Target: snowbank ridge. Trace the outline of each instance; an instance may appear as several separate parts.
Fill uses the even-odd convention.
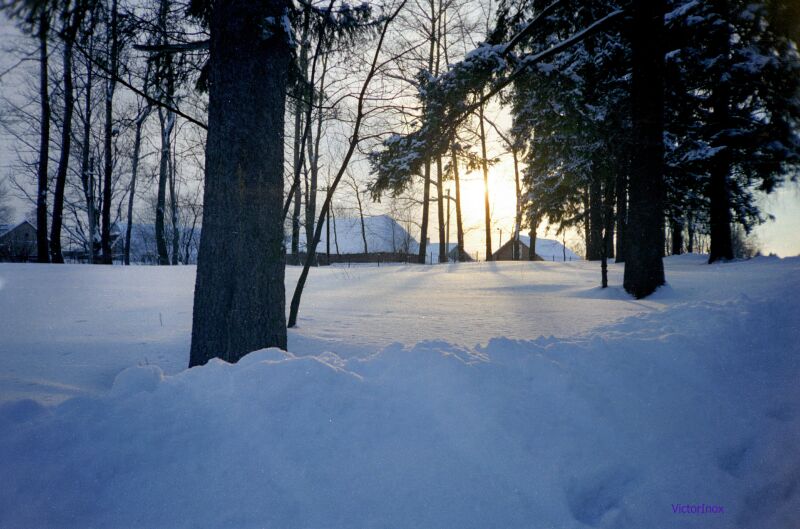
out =
[[[496,338],[474,351],[431,340],[412,347],[391,346],[369,358],[344,360],[331,353],[302,358],[273,349],[253,353],[234,366],[218,361],[168,377],[155,366],[138,366],[119,374],[109,395],[99,398],[76,397],[52,409],[28,400],[0,406],[0,527],[224,527],[327,528],[376,527],[503,528],[790,527],[800,511],[800,401],[798,394],[800,302],[790,297],[778,308],[774,302],[743,297],[723,303],[695,302],[632,318],[570,340],[547,338],[525,341]],[[724,513],[699,516],[673,512],[672,504],[723,505]]]

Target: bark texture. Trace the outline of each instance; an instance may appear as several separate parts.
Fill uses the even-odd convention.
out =
[[[633,146],[629,186],[628,233],[628,246],[625,257],[624,289],[637,298],[647,297],[665,282],[662,254],[664,246],[663,220],[664,156],[663,134],[664,124],[664,53],[663,44],[665,0],[635,0],[633,4],[632,53],[632,96]]]
[[[267,347],[286,348],[283,229],[283,217],[284,111],[290,52],[285,35],[275,34],[265,38],[262,21],[270,17],[277,21],[290,6],[284,1],[220,0],[214,4],[211,19],[209,111],[203,222],[195,291],[190,366],[202,365],[215,356],[233,363],[249,352]]]

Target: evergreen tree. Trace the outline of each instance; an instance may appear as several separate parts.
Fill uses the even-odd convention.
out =
[[[754,191],[771,192],[787,177],[795,178],[800,164],[800,139],[797,132],[800,119],[800,63],[796,46],[785,29],[774,23],[774,13],[781,2],[722,0],[707,2],[673,0],[666,18],[670,50],[667,54],[668,82],[667,118],[668,204],[672,222],[679,225],[679,212],[689,209],[700,219],[706,219],[711,237],[710,262],[732,258],[731,223],[736,222],[749,229],[762,219],[754,198]]]

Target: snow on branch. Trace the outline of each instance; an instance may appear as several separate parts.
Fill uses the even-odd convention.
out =
[[[467,54],[463,60],[451,66],[449,70],[437,78],[433,78],[423,71],[420,76],[420,95],[425,107],[421,124],[418,129],[405,135],[394,135],[384,141],[382,150],[370,152],[370,161],[375,179],[368,187],[374,200],[379,200],[382,194],[389,193],[395,196],[403,192],[410,183],[413,176],[420,174],[425,162],[446,152],[452,135],[456,127],[473,112],[531,68],[597,33],[626,13],[626,9],[617,9],[566,39],[540,52],[521,56],[513,53],[511,43],[520,43],[520,33],[531,33],[533,22],[544,19],[541,13],[506,44],[483,44]]]

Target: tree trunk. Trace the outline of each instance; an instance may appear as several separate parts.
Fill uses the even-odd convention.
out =
[[[84,91],[84,110],[83,137],[81,149],[81,179],[86,205],[89,233],[88,262],[94,264],[96,251],[95,246],[97,231],[97,213],[95,204],[93,174],[94,164],[90,156],[93,76],[93,66],[91,60],[87,59],[86,64],[87,70]],[[90,34],[85,37],[88,41],[88,56],[93,55],[93,39]],[[90,28],[94,27],[95,18],[92,12]]]
[[[632,152],[629,188],[628,231],[628,246],[625,258],[624,289],[637,298],[647,297],[665,282],[662,254],[663,248],[663,205],[664,151],[663,139],[664,121],[664,79],[663,75],[664,55],[663,45],[665,0],[633,0],[632,50]]]
[[[293,257],[299,255],[300,218],[302,202],[302,192],[299,183],[294,188],[293,209],[291,223],[291,250]],[[302,121],[302,116],[304,112],[303,106],[298,102],[296,106],[294,129],[295,138],[294,143],[294,171],[295,175],[300,175],[302,171],[301,166],[303,162],[301,155],[302,130],[303,126]]]
[[[602,258],[603,252],[603,222],[602,218],[603,214],[603,205],[601,185],[601,179],[598,174],[594,174],[591,179],[589,189],[589,209],[588,213],[589,223],[589,238],[587,242],[587,260],[598,260]]]
[[[116,81],[117,69],[117,0],[112,0],[110,26],[109,31],[110,35],[107,41],[109,60],[109,68],[110,72],[106,82],[105,107],[104,152],[104,167],[101,244],[103,264],[112,264],[113,260],[111,245],[111,201],[112,197],[113,143],[113,123],[112,119],[113,101]]]
[[[316,212],[316,198],[318,189],[319,175],[320,143],[322,134],[323,116],[322,108],[323,98],[322,94],[324,93],[326,76],[328,69],[328,54],[323,57],[319,88],[320,97],[318,102],[320,107],[317,111],[316,122],[316,130],[313,136],[313,142],[310,134],[308,139],[309,145],[308,149],[309,157],[310,183],[306,199],[306,240],[310,241],[315,232]],[[315,253],[312,264],[316,266],[317,262]]]
[[[64,263],[61,244],[61,237],[63,214],[64,198],[67,174],[69,163],[72,136],[71,131],[74,106],[74,97],[72,71],[72,57],[74,40],[77,29],[76,23],[68,18],[64,28],[63,73],[64,111],[61,135],[61,149],[55,187],[50,240],[50,250],[53,263]]]
[[[425,264],[427,256],[427,244],[428,232],[429,214],[430,192],[430,182],[431,172],[430,163],[426,161],[424,168],[423,176],[424,180],[422,221],[421,224],[418,260],[419,264]]]
[[[584,238],[585,248],[585,254],[584,256],[586,260],[590,260],[590,246],[591,242],[590,227],[590,213],[589,215],[590,208],[589,189],[585,188],[580,191],[584,214],[583,217]]]
[[[455,145],[452,145],[451,151],[455,189],[456,225],[457,223],[457,260],[462,261],[465,254],[464,243],[464,234],[462,220],[462,218],[460,184],[460,179],[458,165],[458,160]]]
[[[155,233],[159,265],[170,265],[166,236],[165,214],[166,212],[166,191],[169,175],[169,171],[171,144],[171,134],[174,121],[174,115],[170,112],[160,108],[158,113],[159,117],[161,142],[158,187],[156,208]]]
[[[261,22],[270,17],[277,21],[290,6],[286,1],[220,0],[213,4],[210,23],[210,80],[204,212],[195,291],[190,366],[202,365],[215,356],[234,363],[249,352],[268,347],[286,348],[283,229],[284,109],[291,51],[283,34],[265,37]]]
[[[610,177],[604,178],[603,201],[603,208],[602,212],[603,224],[602,244],[601,253],[601,284],[602,288],[608,288],[608,273],[607,269],[608,259],[613,256],[613,233],[615,220],[614,217],[614,198],[615,186],[612,182]]]
[[[522,206],[521,187],[518,163],[517,151],[512,146],[512,154],[514,167],[515,183],[515,188],[516,210],[514,231],[513,238],[513,251],[512,260],[521,260],[520,234],[522,218]]]
[[[489,182],[488,177],[488,164],[486,144],[486,138],[484,122],[484,107],[482,103],[479,107],[480,136],[482,159],[482,167],[484,183],[484,202],[485,224],[485,241],[486,261],[492,261],[491,215],[490,210]]]
[[[142,128],[145,121],[150,112],[151,108],[148,103],[140,112],[137,118],[135,126],[134,148],[131,162],[132,166],[130,187],[127,214],[127,221],[125,237],[124,260],[124,265],[130,265],[130,260],[131,240],[133,220],[133,208],[134,204],[141,146]]]
[[[378,60],[389,25],[404,6],[406,0],[403,0],[394,12],[386,20],[377,43],[370,69],[363,83],[358,97],[354,123],[347,151],[329,187],[322,205],[319,220],[316,224],[314,237],[310,244],[307,257],[293,294],[291,302],[288,325],[290,328],[296,326],[300,303],[312,261],[311,257],[315,252],[321,237],[322,226],[321,222],[331,207],[333,196],[343,175],[346,171],[354,153],[360,142],[360,132],[362,121],[365,115],[364,104],[367,90],[377,70]]]
[[[331,255],[330,246],[330,209],[326,214],[325,218],[326,220],[326,250],[327,264],[330,265],[330,253]]]
[[[530,244],[528,260],[532,261],[536,260],[536,251],[535,253],[537,235],[538,223],[536,218],[531,218],[531,225],[529,233]]]
[[[615,180],[608,175],[603,182],[603,221],[604,225],[603,232],[603,239],[605,258],[612,259],[615,255],[614,239],[615,227],[615,217],[614,213],[615,197]]]
[[[176,164],[175,147],[171,146],[170,166],[169,175],[170,206],[172,233],[171,264],[178,265],[179,261],[179,247],[180,241],[179,218],[179,209],[176,178]],[[177,119],[173,114],[173,130],[174,124]],[[170,133],[170,142],[172,137]]]
[[[713,108],[713,121],[717,138],[716,147],[720,148],[712,163],[708,188],[708,194],[710,202],[710,239],[709,264],[719,260],[728,260],[733,259],[730,192],[728,181],[731,167],[731,156],[725,135],[730,127],[730,110],[731,98],[728,74],[729,68],[730,42],[729,11],[728,0],[714,0],[713,4],[724,23],[716,28],[713,40],[715,50],[722,59],[724,67],[720,68],[720,75],[714,84],[711,97]]]
[[[334,240],[336,255],[339,256],[340,254],[336,224],[336,216],[335,211],[332,204],[329,208],[332,216]]]
[[[38,182],[37,205],[37,262],[42,263],[50,263],[47,233],[47,207],[48,173],[50,130],[50,116],[51,112],[49,99],[48,80],[48,56],[47,41],[49,30],[49,17],[44,11],[40,16],[38,31],[40,58],[40,99],[41,111],[39,156],[37,178]]]
[[[627,240],[627,185],[628,181],[627,172],[619,170],[616,176],[616,204],[617,208],[616,221],[616,252],[615,263],[624,263]]]
[[[367,239],[366,234],[362,200],[357,186],[354,183],[354,188],[356,197],[359,214],[364,253],[367,254],[369,253]]]
[[[687,244],[687,253],[694,253],[695,232],[695,228],[693,215],[690,209],[687,213],[687,231],[688,235]]]
[[[682,219],[678,218],[678,219],[673,218],[670,220],[671,236],[671,255],[679,255],[683,253],[683,233],[684,225]]]
[[[441,157],[437,157],[436,165],[437,175],[437,196],[438,218],[439,248],[438,263],[446,263],[448,260],[446,242],[446,237],[444,213],[444,197],[443,190],[444,186],[443,182],[442,159]]]

